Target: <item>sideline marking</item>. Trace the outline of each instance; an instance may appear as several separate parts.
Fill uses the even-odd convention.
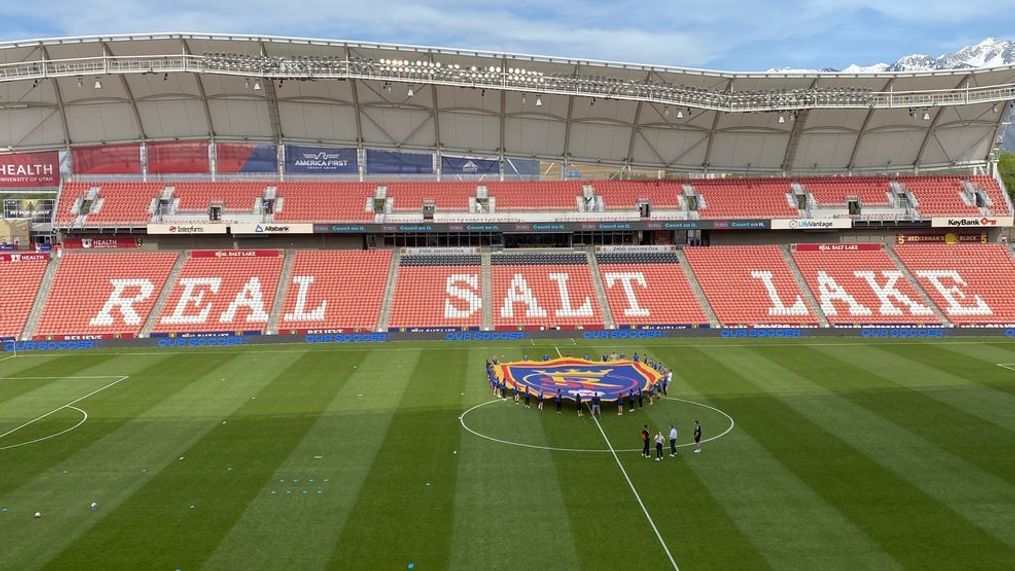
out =
[[[88,418],[88,414],[85,410],[72,406],[67,406],[63,407],[78,411],[82,416],[81,420],[75,425],[60,432],[33,440],[17,444],[0,447],[0,451],[16,448],[45,441],[63,435],[76,429],[86,422]]]
[[[459,419],[460,423],[465,430],[478,437],[496,443],[532,449],[541,450],[563,452],[604,453],[611,452],[606,448],[595,449],[583,449],[555,447],[544,445],[538,445],[516,442],[500,439],[478,432],[467,425],[465,421],[466,415],[479,408],[503,401],[501,399],[494,399],[474,406],[463,412]],[[722,432],[714,436],[701,440],[703,444],[719,439],[730,433],[735,428],[735,423],[732,417],[720,409],[698,402],[668,396],[663,398],[667,400],[682,402],[707,408],[717,412],[729,420],[729,426]],[[642,448],[631,448],[629,449],[614,449],[620,452],[640,452]],[[677,448],[694,446],[692,442],[678,444]]]
[[[561,359],[563,356],[561,353],[561,352],[557,346],[554,346],[555,349],[558,354],[558,355]]]
[[[2,362],[7,360],[12,359],[16,357],[16,355],[12,355],[4,358],[0,358],[0,362]]]
[[[610,441],[602,427],[597,417],[593,415],[592,418],[604,439],[615,460],[644,514],[651,526],[658,540],[675,571],[679,571],[679,568],[674,558],[642,500],[633,483],[628,475]]]
[[[996,366],[1012,371],[1015,371],[1015,364],[1009,363],[1000,363]]]
[[[85,349],[75,352],[46,350],[18,353],[17,358],[40,358],[72,353],[96,355],[133,356],[162,356],[175,353],[194,352],[209,354],[226,354],[241,353],[254,349],[262,353],[323,352],[362,351],[366,348],[391,351],[460,350],[486,349],[503,350],[519,349],[518,345],[477,345],[470,343],[433,345],[414,347],[389,346],[396,344],[419,342],[397,340],[374,343],[354,343],[346,347],[325,343],[283,342],[255,343],[234,346],[235,350],[205,350],[201,347],[178,348],[166,347],[159,351],[112,351]],[[676,347],[705,348],[756,347],[792,347],[857,346],[932,345],[978,345],[986,343],[1012,345],[1015,340],[1004,337],[984,337],[977,341],[942,341],[929,338],[892,341],[875,338],[869,340],[839,343],[827,342],[798,343],[790,340],[783,343],[757,342],[753,343],[720,342],[700,343],[691,342],[671,343],[650,343],[642,346],[648,349]],[[607,341],[654,341],[658,339],[632,339],[583,339],[583,343],[596,347],[608,346]],[[299,346],[304,348],[298,349],[258,349],[262,347],[276,347],[281,346]],[[536,345],[533,338],[529,338],[533,346],[546,347],[551,345]],[[716,337],[703,337],[700,339],[721,339]]]
[[[24,423],[0,435],[0,440],[55,413],[66,408],[77,408],[72,406],[111,387],[131,377],[127,376],[121,376],[112,382],[92,391],[85,395],[48,412]],[[53,379],[73,379],[74,377],[42,377]],[[114,374],[102,377],[91,377],[94,378],[115,378]],[[7,377],[11,379],[20,379],[17,377]],[[29,379],[34,377],[19,377],[22,378]],[[76,377],[78,378],[87,378],[85,377]],[[87,412],[85,416],[87,419]]]

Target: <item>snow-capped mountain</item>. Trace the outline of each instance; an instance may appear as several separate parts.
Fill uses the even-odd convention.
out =
[[[967,46],[953,53],[946,53],[936,57],[923,54],[913,54],[905,56],[890,64],[882,63],[865,66],[853,64],[839,70],[832,68],[814,69],[774,68],[767,71],[777,73],[817,73],[824,72],[865,73],[902,72],[961,69],[1010,65],[1015,64],[1015,41],[986,38],[978,44]]]

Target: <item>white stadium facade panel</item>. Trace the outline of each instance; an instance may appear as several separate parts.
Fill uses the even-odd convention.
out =
[[[194,34],[165,34],[51,39],[0,44],[0,148],[8,150],[52,149],[124,142],[207,139],[316,143],[569,161],[677,170],[779,173],[905,170],[987,165],[1008,103],[1015,95],[1015,67],[895,74],[739,73],[405,46],[289,38]]]

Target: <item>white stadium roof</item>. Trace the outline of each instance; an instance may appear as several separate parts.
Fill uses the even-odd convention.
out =
[[[989,162],[1007,102],[1015,98],[1015,67],[891,74],[739,73],[421,47],[276,37],[169,33],[159,34],[51,39],[0,43],[0,149],[29,150],[126,142],[205,139],[315,143],[474,155],[518,157],[691,171],[782,172],[807,173],[928,169],[983,165]]]

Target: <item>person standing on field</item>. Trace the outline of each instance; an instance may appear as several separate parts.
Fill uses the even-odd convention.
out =
[[[556,411],[557,414],[561,414],[562,408],[562,392],[559,388],[555,397]]]
[[[675,426],[671,424],[669,435],[670,449],[670,456],[672,457],[677,455],[677,448],[676,444],[678,436],[678,432]]]
[[[641,436],[643,443],[643,457],[650,458],[650,433],[648,429],[647,425],[645,425],[642,431]]]
[[[663,458],[663,446],[664,440],[663,436],[660,431],[656,433],[655,439],[656,461],[661,461]]]
[[[701,426],[698,420],[695,420],[695,423],[693,431],[693,437],[695,444],[695,453],[700,453],[702,448],[701,444],[702,430]]]

